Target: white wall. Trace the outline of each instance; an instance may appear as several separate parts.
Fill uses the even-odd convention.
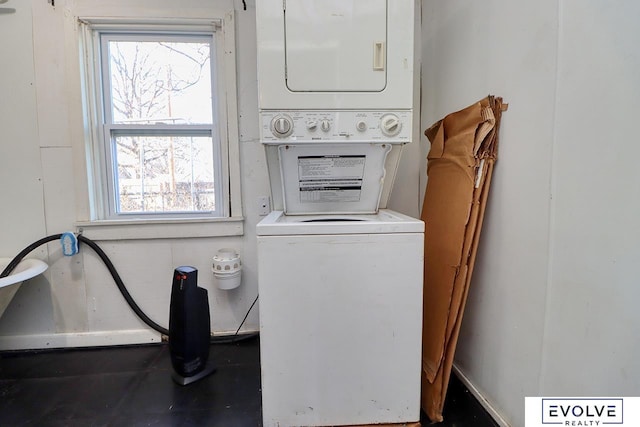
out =
[[[640,348],[640,312],[633,307],[640,295],[633,267],[640,261],[640,229],[635,223],[640,213],[640,186],[635,165],[639,150],[633,124],[637,122],[640,62],[637,46],[640,31],[635,23],[640,7],[631,0],[616,2],[615,6],[592,0],[546,1],[527,3],[498,0],[475,2],[426,0],[423,4],[423,127],[491,93],[502,96],[511,105],[503,117],[500,148],[475,270],[455,363],[504,419],[515,426],[524,426],[524,397],[543,395],[637,395],[640,390],[640,366],[634,357]]]
[[[612,5],[594,0],[584,1],[563,1],[560,13],[559,61],[553,172],[551,271],[549,286],[541,392],[563,394],[580,392],[587,395],[640,395],[640,364],[637,356],[640,352],[640,291],[637,268],[640,262],[640,178],[637,173],[640,154],[640,138],[637,125],[640,112],[640,28],[638,24],[640,4],[634,0],[619,1]]]
[[[65,28],[79,6],[86,7],[90,0],[56,0],[54,8],[45,0],[11,1],[17,12],[11,15],[0,15],[0,57],[4,66],[0,68],[0,171],[2,178],[0,189],[3,211],[0,215],[0,257],[12,257],[25,246],[46,235],[76,230],[76,221],[89,219],[85,198],[87,184],[82,146],[82,122],[78,115],[79,105],[77,70],[68,68],[78,54],[78,48],[65,37]],[[214,332],[235,331],[257,294],[257,271],[255,226],[261,218],[257,212],[257,197],[270,194],[263,147],[258,140],[255,22],[255,1],[248,0],[246,12],[240,0],[191,0],[189,11],[211,7],[234,7],[236,11],[236,45],[242,199],[244,210],[244,235],[236,237],[97,241],[115,265],[133,297],[147,314],[159,324],[167,325],[172,270],[179,265],[189,264],[198,268],[200,285],[208,289]],[[51,264],[46,274],[24,284],[0,321],[0,349],[111,344],[157,340],[157,334],[151,332],[128,308],[103,264],[89,248],[82,249],[76,257],[63,257],[58,243],[52,243],[32,253]],[[419,143],[406,148],[390,207],[414,216],[419,215]],[[212,256],[222,247],[237,248],[243,259],[242,285],[234,291],[221,291],[214,287],[210,264]],[[154,9],[176,4],[169,0],[140,0],[130,7]],[[258,330],[257,306],[247,320],[243,330]],[[108,9],[115,4],[113,0],[98,0],[95,7]],[[91,11],[83,10],[87,17]]]
[[[0,123],[0,203],[2,210],[0,217],[0,257],[11,257],[27,244],[44,236],[46,229],[44,205],[43,167],[38,142],[39,136],[33,50],[32,15],[29,7],[17,7],[7,4],[19,10],[13,15],[0,15]],[[42,276],[32,281],[32,286],[19,292],[34,301],[31,307],[36,315],[26,317],[16,328],[17,332],[27,331],[48,332],[52,330],[52,314],[50,286]],[[46,259],[46,248],[42,247],[33,255]],[[17,300],[15,306],[22,305]]]

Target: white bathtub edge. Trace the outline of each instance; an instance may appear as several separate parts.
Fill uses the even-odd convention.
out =
[[[49,267],[47,263],[37,258],[25,258],[16,266],[14,271],[8,276],[0,279],[0,288],[4,287],[30,279],[46,271]],[[11,259],[9,258],[0,258],[0,273],[10,263]]]

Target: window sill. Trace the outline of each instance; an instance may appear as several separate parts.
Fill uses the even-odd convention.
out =
[[[164,239],[206,237],[239,236],[243,235],[244,217],[232,217],[230,218],[168,219],[113,220],[81,221],[75,224],[78,232],[93,240],[124,240],[147,239]]]

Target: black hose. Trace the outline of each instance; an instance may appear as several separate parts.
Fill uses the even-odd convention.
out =
[[[164,335],[169,335],[169,330],[161,326],[148,317],[137,304],[128,291],[113,264],[104,251],[92,240],[81,235],[77,235],[78,242],[84,243],[93,249],[103,262],[107,268],[125,300],[139,318],[151,328]],[[18,254],[12,260],[0,274],[0,278],[8,276],[22,260],[28,254],[35,249],[44,244],[61,238],[63,234],[55,234],[43,238],[29,245]],[[257,300],[257,296],[234,335],[229,336],[211,337],[211,343],[232,343],[256,337],[259,333],[254,333],[239,335],[239,331]]]
[[[122,295],[126,301],[138,317],[146,324],[158,332],[164,335],[169,335],[169,330],[161,326],[148,317],[136,303],[131,296],[111,261],[101,248],[93,241],[81,235],[77,236],[79,242],[84,243],[91,247],[101,259],[109,271]]]

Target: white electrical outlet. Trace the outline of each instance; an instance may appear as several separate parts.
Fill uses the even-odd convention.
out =
[[[265,216],[269,214],[271,210],[270,207],[270,198],[267,196],[262,196],[258,197],[257,202],[258,214],[261,216]]]

